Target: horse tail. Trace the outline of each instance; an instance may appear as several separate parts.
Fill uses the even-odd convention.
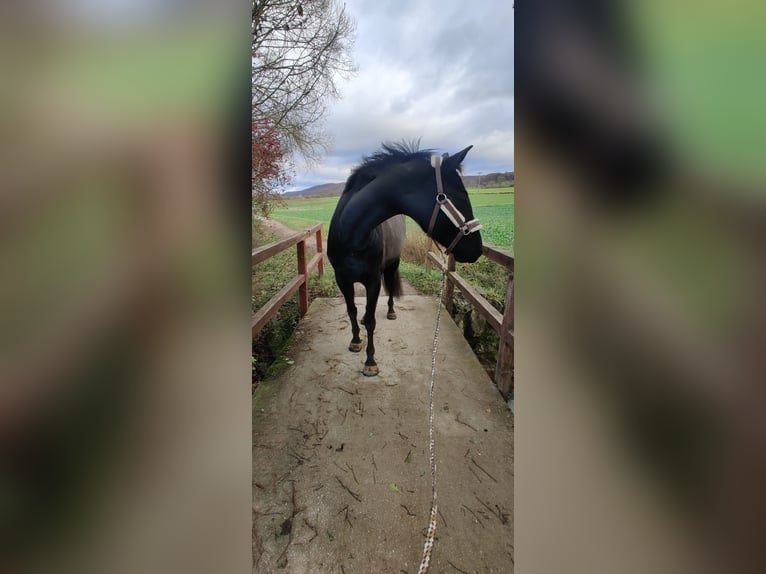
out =
[[[406,223],[404,214],[400,214],[390,218],[382,223],[379,227],[381,233],[382,247],[382,259],[383,283],[388,294],[393,297],[400,297],[403,293],[401,278],[399,274],[399,268],[400,258],[405,239],[406,231]]]
[[[399,266],[400,260],[397,258],[387,263],[384,269],[383,276],[383,280],[386,291],[390,296],[398,298],[403,294],[403,288],[401,278],[399,272]]]
[[[397,215],[384,221],[379,227],[382,244],[382,265],[385,266],[395,259],[399,259],[403,249],[406,233],[406,223],[404,215]]]

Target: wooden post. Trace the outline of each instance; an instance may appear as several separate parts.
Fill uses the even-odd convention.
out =
[[[445,287],[445,306],[449,313],[452,314],[454,309],[454,284],[449,277],[449,272],[455,271],[455,259],[453,254],[448,255],[447,268],[448,274],[447,279],[447,283]]]
[[[503,317],[503,321],[500,332],[500,338],[495,376],[495,382],[502,395],[507,398],[513,390],[513,375],[514,353],[513,327],[514,301],[514,283],[513,272],[512,270],[509,279],[505,301],[505,309]]]
[[[324,255],[322,242],[321,227],[316,231],[316,243],[317,251],[321,256],[318,262],[318,273],[320,277],[323,276],[323,269]]]
[[[430,258],[427,254],[431,251],[433,244],[433,240],[429,238],[428,247],[427,247],[425,260],[426,272],[428,274],[430,274],[432,266],[432,263]]]
[[[308,309],[308,277],[306,261],[306,243],[305,238],[297,243],[297,251],[298,271],[299,275],[303,277],[303,281],[300,286],[299,291],[299,304],[301,316],[305,315]]]

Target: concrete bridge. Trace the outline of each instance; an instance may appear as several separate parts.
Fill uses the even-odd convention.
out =
[[[379,299],[375,345],[380,374],[372,379],[362,376],[364,353],[349,353],[350,325],[342,298],[314,299],[298,326],[294,343],[288,354],[290,364],[278,376],[259,385],[253,400],[253,548],[255,572],[325,573],[416,573],[420,562],[430,508],[431,483],[428,460],[428,396],[437,301],[434,297],[406,295],[397,303],[398,320],[385,320],[385,297]],[[447,312],[441,315],[434,398],[437,477],[438,521],[431,573],[513,572],[513,415]],[[364,299],[358,297],[357,306],[363,309]]]

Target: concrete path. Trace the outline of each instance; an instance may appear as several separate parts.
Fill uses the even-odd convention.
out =
[[[253,548],[255,573],[416,573],[420,562],[430,506],[430,476],[428,462],[428,389],[436,303],[433,297],[405,296],[397,304],[398,320],[387,321],[385,297],[379,299],[375,345],[381,375],[368,379],[361,374],[365,353],[354,354],[346,350],[352,334],[342,299],[316,299],[301,322],[289,357],[294,362],[275,378],[259,385],[253,405]],[[513,572],[513,416],[448,314],[442,312],[434,403],[439,514],[431,573]],[[362,316],[364,299],[356,299]]]

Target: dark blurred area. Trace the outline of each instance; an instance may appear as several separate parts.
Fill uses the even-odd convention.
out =
[[[0,572],[248,572],[251,568],[250,328],[249,37],[249,3],[97,0],[5,2],[0,9],[0,277]]]
[[[766,9],[754,2],[715,3],[538,0],[515,2],[516,319],[515,548],[516,572],[766,572],[766,194],[766,116],[762,109],[766,91],[762,72],[765,50],[761,25]]]

